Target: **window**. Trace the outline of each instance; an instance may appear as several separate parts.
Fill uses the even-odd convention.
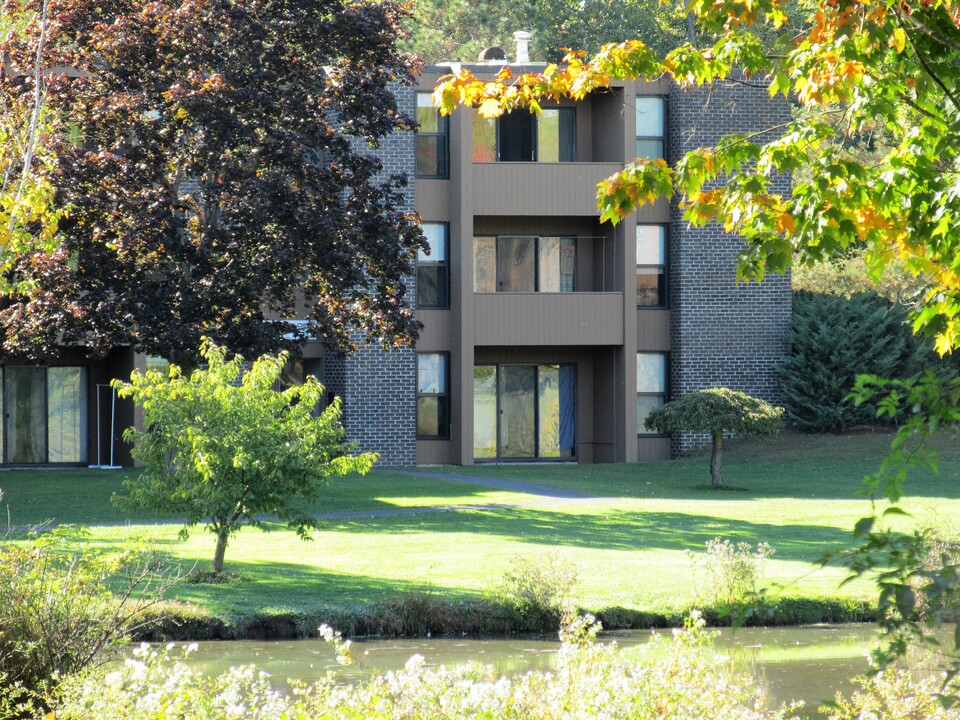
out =
[[[664,149],[665,125],[665,99],[657,96],[636,96],[636,154],[638,158],[660,159],[665,157]]]
[[[637,353],[637,429],[638,435],[657,434],[645,428],[644,421],[650,412],[663,406],[666,402],[667,386],[667,355],[663,353]]]
[[[169,373],[170,362],[163,357],[152,355],[146,355],[146,371],[156,370],[165,376]]]
[[[421,226],[429,246],[430,254],[428,255],[422,250],[417,253],[417,308],[449,308],[448,253],[447,225],[443,223],[424,222]]]
[[[417,93],[417,115],[418,129],[416,137],[416,177],[448,178],[448,138],[449,118],[442,116],[433,104],[429,93]]]
[[[449,438],[449,405],[448,376],[449,354],[442,352],[437,353],[417,353],[417,438],[445,439]]]
[[[666,280],[666,228],[662,225],[637,225],[636,232],[637,275],[636,279],[637,306],[665,307],[667,303]]]
[[[569,237],[500,236],[496,237],[476,237],[474,244],[474,291],[480,293],[507,292],[575,292],[576,256],[576,238]]]
[[[496,119],[483,118],[476,112],[473,117],[473,162],[516,162],[521,161],[558,162],[573,162],[576,158],[576,108],[553,108],[543,110],[538,117],[526,110],[515,110]]]

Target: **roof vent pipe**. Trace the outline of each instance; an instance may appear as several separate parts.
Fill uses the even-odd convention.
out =
[[[516,42],[517,49],[516,62],[519,64],[525,64],[530,62],[529,53],[529,41],[531,37],[531,33],[524,31],[517,31],[512,34]]]

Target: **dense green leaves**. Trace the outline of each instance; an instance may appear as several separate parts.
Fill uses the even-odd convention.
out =
[[[513,57],[513,32],[520,30],[531,32],[531,59],[559,61],[567,48],[595,52],[605,43],[639,37],[659,53],[666,53],[681,44],[687,37],[686,13],[681,2],[648,3],[637,0],[489,0],[479,3],[462,0],[417,0],[409,24],[411,36],[404,45],[430,62],[453,61],[475,61],[483,48],[494,46],[502,47],[509,57]]]
[[[762,436],[772,436],[777,434],[781,427],[782,410],[744,393],[723,388],[711,388],[688,394],[650,413],[644,424],[647,428],[663,433],[679,431],[708,432],[731,432]]]
[[[404,282],[422,238],[414,218],[403,210],[402,179],[384,177],[372,146],[410,122],[399,113],[388,83],[410,81],[414,63],[397,52],[398,25],[406,11],[393,2],[223,0],[136,2],[129,0],[50,0],[50,29],[42,53],[44,67],[73,68],[76,72],[46,74],[46,104],[72,133],[58,136],[44,177],[52,189],[54,206],[72,205],[68,219],[60,223],[61,244],[56,250],[24,254],[10,271],[25,291],[7,298],[0,310],[7,354],[47,359],[64,345],[87,347],[94,356],[120,344],[180,362],[193,363],[203,334],[248,357],[283,348],[296,352],[305,333],[331,344],[350,345],[352,329],[390,345],[413,340],[418,326],[404,300]],[[36,23],[28,23],[0,46],[14,68],[30,67],[41,37]],[[21,76],[3,76],[5,92],[23,104],[32,88]],[[4,0],[4,16],[38,10],[39,0]],[[309,331],[282,320],[300,315],[310,319]]]
[[[146,611],[156,603],[175,578],[164,575],[164,559],[142,543],[106,553],[83,541],[77,551],[78,540],[87,541],[86,533],[74,528],[61,527],[14,541],[10,538],[0,539],[0,718],[43,718],[43,708],[57,684],[68,676],[97,668],[113,658],[112,651],[145,621]]]
[[[909,328],[906,309],[882,299],[874,293],[857,294],[847,298],[835,295],[820,295],[801,291],[794,294],[792,319],[788,332],[790,353],[782,368],[784,403],[788,415],[801,429],[817,432],[840,432],[852,426],[894,421],[898,414],[877,418],[877,406],[867,401],[855,406],[848,398],[858,375],[866,373],[885,378],[906,378],[914,376],[935,361],[932,345],[928,340],[916,337]]]
[[[143,431],[129,427],[123,437],[134,444],[133,456],[146,466],[142,475],[125,483],[130,493],[120,502],[184,518],[183,534],[201,521],[218,538],[213,570],[222,571],[223,555],[229,536],[245,525],[262,526],[262,515],[274,515],[306,538],[316,522],[310,514],[329,478],[353,472],[366,473],[376,459],[375,453],[346,456],[338,400],[317,415],[317,409],[323,397],[323,387],[309,376],[304,384],[276,390],[288,355],[260,357],[246,371],[239,355],[227,360],[226,351],[207,342],[200,351],[208,367],[185,376],[177,366],[172,366],[168,377],[156,371],[132,374],[130,383],[115,381],[120,397],[131,397],[143,410]]]
[[[36,57],[13,73],[0,53],[0,294],[28,290],[28,285],[15,273],[10,271],[25,254],[51,252],[57,248],[57,228],[66,208],[54,206],[54,190],[46,175],[53,161],[52,146],[55,135],[63,130],[45,100],[44,68]],[[5,47],[11,38],[31,28],[45,44],[48,21],[46,4],[30,9],[21,3],[16,11],[0,16],[0,48]]]

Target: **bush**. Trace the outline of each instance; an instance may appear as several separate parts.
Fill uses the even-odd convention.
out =
[[[934,525],[918,529],[916,537],[922,548],[922,556],[918,567],[910,579],[910,586],[915,592],[915,605],[918,618],[931,625],[956,621],[960,616],[960,539],[956,529],[946,525]]]
[[[884,378],[901,378],[914,375],[935,361],[929,340],[915,336],[908,325],[906,308],[893,304],[873,293],[861,293],[846,297],[798,291],[794,294],[792,319],[788,334],[790,353],[781,370],[785,407],[788,415],[801,429],[814,432],[839,432],[856,425],[873,425],[878,423],[875,406],[869,403],[856,406],[847,399],[858,374],[872,374]]]
[[[111,657],[110,652],[145,620],[146,613],[169,583],[160,573],[162,559],[147,549],[136,547],[108,554],[84,548],[79,552],[71,552],[67,546],[76,542],[79,530],[60,529],[32,536],[27,543],[17,544],[6,540],[0,544],[0,717],[34,716],[44,703],[44,697],[60,678],[103,663]],[[111,592],[108,586],[112,581],[115,591]]]
[[[699,601],[712,604],[733,605],[744,603],[757,593],[762,585],[766,561],[776,552],[769,544],[762,542],[755,549],[749,543],[741,542],[735,545],[730,540],[718,537],[706,542],[706,551],[704,555],[690,556],[696,575],[705,574],[705,582],[700,582],[700,577],[694,577]]]
[[[266,677],[247,666],[210,679],[185,667],[166,651],[142,648],[137,658],[103,678],[78,678],[69,683],[57,712],[58,720],[97,718],[101,720],[143,720],[161,717],[188,717],[192,720],[223,720],[249,717],[270,720],[286,717],[327,718],[403,718],[407,720],[462,718],[495,718],[499,720],[610,718],[693,720],[756,720],[787,717],[786,712],[755,710],[757,690],[751,678],[734,675],[710,647],[710,635],[703,632],[701,619],[691,622],[686,629],[674,632],[673,641],[658,638],[639,651],[639,659],[628,658],[614,645],[600,645],[592,640],[598,628],[589,617],[574,621],[563,631],[556,672],[532,672],[512,677],[497,677],[492,668],[474,663],[451,668],[429,668],[419,656],[412,657],[403,670],[373,676],[356,686],[336,685],[331,677],[288,696],[271,691]],[[337,644],[338,658],[350,662],[349,645],[330,632],[323,633]]]
[[[873,676],[857,678],[856,683],[860,686],[846,699],[839,693],[833,704],[822,709],[828,720],[861,720],[869,718],[888,720],[960,720],[960,707],[946,707],[941,698],[943,680],[932,678],[915,680],[907,669],[888,669]],[[958,690],[955,685],[947,691],[955,694]]]
[[[499,589],[499,598],[507,605],[515,609],[517,617],[515,631],[526,632],[540,632],[557,629],[564,609],[571,599],[578,580],[578,571],[575,565],[545,553],[532,556],[515,555]]]

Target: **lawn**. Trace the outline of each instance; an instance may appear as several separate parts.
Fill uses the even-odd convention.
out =
[[[549,554],[578,566],[577,598],[588,610],[614,606],[663,613],[697,604],[697,586],[706,580],[694,559],[713,537],[772,545],[776,552],[766,569],[766,580],[786,596],[873,598],[872,587],[864,581],[837,587],[846,573],[839,567],[820,568],[816,561],[824,551],[843,548],[857,519],[870,511],[870,500],[858,495],[860,477],[876,468],[890,437],[870,434],[835,437],[788,435],[774,441],[733,441],[724,473],[732,490],[711,491],[705,458],[633,465],[541,465],[432,469],[438,477],[412,477],[388,469],[336,482],[319,511],[361,513],[325,519],[310,543],[275,525],[266,533],[247,528],[232,540],[226,555],[227,569],[244,574],[245,581],[224,585],[179,584],[173,594],[222,615],[301,612],[320,607],[353,607],[414,590],[433,592],[450,599],[479,597],[499,583],[517,555]],[[135,471],[31,471],[0,472],[0,487],[15,527],[48,519],[91,526],[90,541],[110,547],[136,535],[146,537],[186,565],[210,563],[214,539],[198,527],[186,542],[177,541],[178,524],[152,522],[114,507],[109,499]],[[923,473],[910,482],[904,505],[915,517],[907,522],[947,525],[960,514],[960,454],[951,441],[942,440],[939,476]],[[520,480],[587,492],[599,499],[556,502],[442,478],[444,471]],[[391,515],[362,513],[401,507],[433,508],[433,512]],[[440,512],[442,506],[489,505],[501,506]]]

